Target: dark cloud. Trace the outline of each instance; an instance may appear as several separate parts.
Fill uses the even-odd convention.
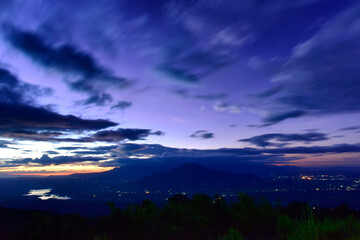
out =
[[[358,144],[353,145],[343,144],[328,146],[296,147],[265,148],[261,149],[255,148],[226,148],[207,150],[187,149],[173,148],[160,145],[148,144],[144,145],[138,144],[132,144],[128,152],[124,151],[125,155],[120,153],[120,157],[112,161],[101,164],[107,166],[131,165],[144,164],[179,164],[187,162],[197,162],[205,165],[218,164],[221,166],[225,165],[238,166],[242,164],[265,164],[286,163],[293,160],[305,159],[307,157],[292,156],[288,154],[311,154],[312,156],[321,154],[344,153],[360,153],[360,145]],[[150,156],[150,158],[143,160],[142,156]],[[342,165],[340,161],[338,165]]]
[[[217,102],[214,106],[214,110],[217,111],[226,111],[230,113],[234,113],[236,114],[242,112],[242,107],[240,105],[227,103],[228,102]]]
[[[118,103],[112,106],[111,109],[115,109],[124,110],[132,106],[132,103],[127,101],[118,101]]]
[[[84,147],[86,146],[80,147],[61,147],[56,149],[61,150],[66,150],[71,151],[71,154],[75,154],[79,156],[84,155],[101,155],[110,154],[114,155],[114,150],[119,148],[122,145],[109,145],[111,146],[107,146],[89,147]]]
[[[188,90],[184,89],[177,89],[173,91],[176,94],[184,98],[192,98],[204,100],[208,100],[210,101],[215,100],[219,100],[223,99],[228,95],[224,93],[218,93],[200,94],[191,94]]]
[[[262,126],[269,126],[291,118],[297,118],[306,115],[306,112],[301,110],[289,110],[291,111],[279,112],[274,112],[270,114],[263,119],[264,123],[263,125],[259,125]]]
[[[205,130],[199,130],[190,135],[190,137],[194,138],[205,139],[209,139],[214,138],[214,133],[211,133]]]
[[[275,146],[280,147],[290,143],[288,142],[302,142],[307,143],[319,141],[328,140],[329,139],[326,134],[313,132],[308,132],[310,133],[298,134],[282,134],[278,133],[266,134],[255,136],[250,138],[238,140],[242,142],[247,142],[255,145],[260,147],[264,147]]]
[[[272,149],[264,150],[263,153],[287,154],[313,154],[332,153],[350,153],[352,152],[356,153],[360,152],[360,145],[358,144],[352,144],[354,145],[348,144],[335,144],[337,145],[327,146],[321,146],[303,147],[283,148]]]
[[[148,148],[147,147],[146,145],[137,144],[133,143],[120,143],[122,144],[106,146],[90,147],[68,147],[56,148],[59,150],[77,150],[75,151],[71,151],[72,154],[81,155],[85,154],[86,155],[98,155],[111,154],[111,156],[117,157],[121,156],[126,157],[130,156],[137,152]]]
[[[34,97],[35,95],[36,97],[50,95],[53,91],[49,88],[41,88],[38,86],[22,82],[12,73],[8,70],[0,67],[0,102],[4,103],[15,104],[26,103],[30,104],[35,102]]]
[[[95,120],[90,120],[84,119],[71,115],[62,115],[51,110],[43,107],[34,106],[35,102],[34,97],[39,95],[48,93],[49,89],[41,89],[40,87],[22,82],[17,77],[7,70],[0,68],[0,134],[11,137],[29,137],[33,138],[37,136],[40,137],[47,137],[54,136],[55,131],[84,130],[97,130],[117,125],[116,123],[106,120],[97,119]],[[58,131],[57,136],[62,135]]]
[[[233,54],[234,52],[229,51],[229,45],[214,44],[210,44],[207,49],[204,44],[203,48],[194,46],[193,42],[185,38],[184,41],[174,43],[162,48],[164,58],[160,64],[155,69],[169,78],[186,83],[197,83],[201,79],[216,71],[217,70],[230,64],[236,60],[236,54]]]
[[[104,93],[96,93],[85,100],[80,102],[81,104],[86,105],[91,105],[93,104],[99,106],[104,106],[112,102],[113,99],[112,98],[110,94]]]
[[[264,166],[264,163],[275,163],[281,159],[275,155],[261,155],[257,156],[238,156],[234,157],[230,156],[205,156],[199,157],[195,156],[181,157],[155,157],[149,158],[144,161],[144,159],[138,158],[124,158],[120,157],[112,161],[101,163],[101,166],[107,167],[122,166],[126,165],[129,166],[135,166],[154,165],[158,167],[161,166],[175,167],[185,163],[197,163],[206,166],[214,166],[218,167],[231,166],[231,169],[233,172],[235,167],[237,172],[238,171],[242,172],[247,170],[243,170],[244,164],[249,165],[253,165],[261,167]],[[288,161],[298,159],[293,157],[283,157],[282,161]]]
[[[98,151],[109,151],[115,149],[119,147],[118,145],[111,145],[109,146],[101,146],[90,148],[91,150]]]
[[[61,154],[59,152],[50,150],[51,151],[46,151],[46,154],[55,155]]]
[[[156,132],[152,132],[151,135],[160,136],[162,136],[166,134],[162,131],[154,131]]]
[[[189,91],[185,89],[177,89],[172,92],[182,97],[186,98],[190,96],[189,93]]]
[[[170,79],[172,79],[188,83],[195,83],[224,67],[239,59],[240,48],[252,41],[253,34],[248,24],[246,24],[241,14],[231,14],[230,8],[223,6],[223,11],[219,11],[220,4],[207,3],[199,1],[193,3],[181,1],[171,1],[165,3],[163,9],[165,18],[164,21],[169,22],[170,29],[165,30],[171,34],[162,50],[163,59],[158,70],[167,73]],[[238,10],[239,7],[237,3],[230,3]],[[176,38],[172,37],[176,34]]]
[[[360,126],[351,126],[349,127],[342,128],[339,130],[344,131],[355,131],[360,130]]]
[[[62,115],[41,107],[37,107],[26,105],[16,105],[12,104],[0,103],[0,130],[5,129],[26,129],[49,130],[61,130],[65,131],[72,130],[97,130],[117,125],[116,123],[106,120],[98,119],[94,120],[90,120],[84,119],[71,115]]]
[[[14,47],[32,58],[33,60],[46,67],[57,69],[61,71],[78,73],[85,78],[92,78],[104,74],[105,70],[97,64],[93,57],[85,53],[78,50],[74,47],[70,45],[64,45],[56,47],[49,44],[38,34],[31,32],[22,31],[11,26],[7,26],[6,29],[7,38],[12,45]]]
[[[142,140],[151,135],[160,136],[164,134],[162,131],[152,131],[149,129],[130,129],[120,128],[116,130],[107,130],[99,131],[88,137],[72,138],[67,138],[66,136],[69,131],[98,130],[117,125],[116,123],[106,120],[96,119],[98,120],[89,120],[83,119],[70,115],[60,115],[44,108],[22,105],[4,104],[0,103],[0,137],[24,140],[56,142],[76,142],[81,143],[101,141],[108,142],[116,142],[129,140],[131,141]],[[68,148],[64,148],[61,150],[74,150],[73,146]]]
[[[125,143],[127,144],[122,144],[120,147],[121,151],[128,152],[134,152],[146,149],[147,147],[148,146],[144,145],[129,143]]]
[[[94,151],[90,150],[81,150],[77,151],[73,151],[70,153],[75,154],[80,156],[83,155],[103,155],[109,153],[109,151],[101,150]]]
[[[96,141],[113,142],[117,142],[127,140],[134,141],[141,140],[145,140],[146,138],[147,137],[151,135],[155,135],[159,136],[164,134],[163,132],[159,131],[153,132],[152,133],[150,129],[130,129],[120,128],[116,130],[108,130],[100,131],[92,135],[89,139],[89,141]]]
[[[329,114],[360,113],[360,86],[359,82],[360,70],[358,63],[360,62],[360,26],[359,5],[339,14],[331,20],[319,31],[312,37],[295,48],[292,56],[282,67],[281,71],[273,77],[278,86],[265,91],[258,95],[259,98],[263,98],[270,103],[270,114],[264,118],[265,125],[271,125],[290,118],[296,118],[304,116],[317,116]],[[284,109],[279,111],[274,109]]]
[[[250,156],[254,160],[261,155],[274,154],[277,158],[281,158],[285,154],[314,154],[337,153],[344,153],[349,152],[360,153],[360,144],[340,144],[328,146],[295,147],[266,148],[258,149],[260,148],[225,148],[206,150],[190,149],[176,148],[166,147],[161,145],[155,144],[133,144],[131,147],[137,149],[134,155],[139,154],[141,155],[146,154],[150,154],[157,158],[170,158],[174,157],[183,158],[191,158],[224,157],[234,157],[232,158],[240,157],[245,158]]]
[[[7,145],[12,144],[11,142],[4,140],[0,140],[0,148],[12,148]]]
[[[116,160],[101,163],[102,166],[115,166],[143,164],[180,164],[186,162],[197,162],[205,165],[212,164],[229,164],[233,166],[237,166],[243,164],[257,164],[261,165],[266,164],[285,163],[294,160],[305,159],[307,156],[292,156],[288,154],[301,154],[315,156],[321,156],[325,154],[344,153],[360,153],[360,144],[340,144],[329,146],[293,147],[261,148],[226,148],[202,150],[195,149],[177,148],[166,147],[158,144],[146,144],[125,143],[117,145],[102,146],[91,148],[82,148],[84,151],[76,151],[77,156],[72,159],[65,159],[65,162],[73,161],[73,159],[81,159],[78,161],[96,161],[96,158],[82,158],[78,155],[99,155],[111,153],[111,157]],[[23,164],[34,160],[32,159],[27,159],[23,160],[16,160],[12,164]],[[51,162],[55,162],[60,163],[59,159],[54,158]],[[40,162],[41,160],[35,158],[35,162]],[[76,150],[76,148],[65,148],[71,150]],[[339,166],[343,163],[339,161]],[[346,158],[344,162],[346,165]]]
[[[66,151],[74,150],[83,149],[87,149],[87,147],[81,146],[77,146],[75,147],[59,147],[55,149],[60,150],[68,150]]]
[[[47,141],[60,136],[64,134],[62,132],[50,131],[46,131],[38,130],[40,131],[32,130],[15,129],[17,128],[13,129],[6,129],[0,130],[0,137],[14,139],[28,140],[39,141]]]
[[[204,100],[218,100],[222,99],[226,97],[226,94],[222,93],[218,93],[220,94],[202,94],[194,95],[194,98],[196,98]]]
[[[90,93],[89,99],[85,100],[84,104],[93,104],[101,105],[112,100],[109,95],[103,92],[102,89],[105,85],[111,85],[112,87],[123,88],[129,86],[130,82],[126,79],[115,75],[108,69],[100,65],[93,56],[69,44],[65,44],[57,46],[48,42],[39,34],[32,32],[23,31],[7,24],[5,28],[7,39],[13,47],[20,51],[42,66],[48,68],[55,69],[66,74],[76,74],[78,79],[75,81],[68,81],[67,84],[74,90]]]
[[[188,83],[194,83],[198,81],[200,77],[200,76],[191,73],[184,69],[177,68],[167,65],[163,64],[163,65],[157,67],[157,70],[162,73],[167,77],[180,81]]]
[[[40,158],[36,158],[32,159],[33,158],[28,158],[17,160],[8,161],[7,163],[14,164],[12,165],[19,164],[39,164],[44,166],[51,165],[70,164],[70,163],[91,162],[97,162],[102,160],[106,160],[106,159],[98,157],[88,157],[68,156],[60,156],[54,157],[52,158],[45,154]]]

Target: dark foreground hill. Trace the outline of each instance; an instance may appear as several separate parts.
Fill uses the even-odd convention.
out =
[[[73,214],[56,214],[52,212],[20,210],[0,208],[0,239],[26,240],[31,239],[43,240],[47,239],[58,240],[62,239],[91,240],[114,240],[118,239],[149,240],[153,239],[162,240],[172,239],[177,240],[189,239],[208,240],[239,240],[246,239],[253,240],[264,239],[273,240],[277,239],[312,240],[353,240],[360,239],[360,223],[359,212],[350,209],[345,205],[329,209],[315,209],[304,203],[295,202],[283,207],[270,205],[266,200],[255,200],[246,195],[239,195],[238,201],[229,205],[225,200],[219,197],[214,198],[201,194],[195,194],[190,198],[185,195],[177,194],[164,203],[160,208],[147,199],[140,204],[129,205],[126,209],[117,209],[113,203],[108,203],[111,214],[104,216],[92,218],[86,218]]]

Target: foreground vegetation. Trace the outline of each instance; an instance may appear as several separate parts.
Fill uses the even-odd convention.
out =
[[[160,208],[147,199],[140,205],[130,205],[125,209],[117,209],[113,203],[107,203],[112,213],[108,216],[103,216],[95,218],[86,218],[72,214],[63,215],[46,212],[8,209],[0,209],[0,239],[92,239],[96,240],[119,239],[207,239],[222,240],[255,239],[297,239],[301,240],[342,239],[352,240],[360,239],[360,217],[359,212],[350,209],[345,204],[331,209],[317,209],[311,208],[305,203],[294,202],[285,207],[279,205],[273,206],[264,199],[254,199],[244,194],[240,194],[238,202],[230,204],[217,195],[214,200],[207,195],[197,194],[190,198],[179,194],[172,197]]]

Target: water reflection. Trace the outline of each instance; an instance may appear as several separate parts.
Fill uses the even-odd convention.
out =
[[[39,199],[44,200],[52,199],[63,200],[67,200],[71,199],[70,197],[66,196],[60,196],[56,194],[51,194],[49,193],[53,190],[51,189],[32,189],[26,194],[23,195],[26,196],[38,196]]]

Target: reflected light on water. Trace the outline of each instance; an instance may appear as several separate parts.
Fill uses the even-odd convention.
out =
[[[32,189],[26,194],[23,195],[26,196],[37,196],[39,199],[44,200],[52,199],[63,200],[67,200],[71,199],[70,197],[66,196],[60,196],[55,194],[51,194],[49,193],[53,190],[51,189]]]

